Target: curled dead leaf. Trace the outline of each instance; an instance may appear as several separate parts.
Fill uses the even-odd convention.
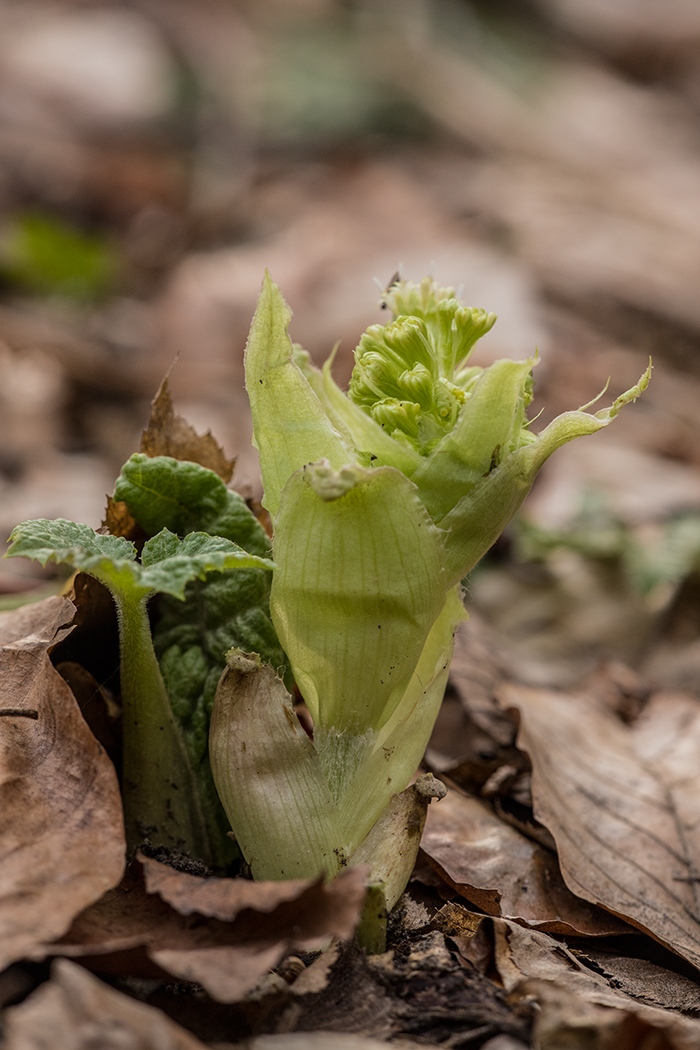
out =
[[[37,717],[0,717],[0,969],[33,952],[38,944],[62,935],[76,915],[118,883],[124,870],[125,845],[121,802],[115,769],[84,721],[71,690],[52,665],[47,651],[69,631],[75,608],[66,598],[54,597],[0,617],[0,707],[37,713]]]
[[[534,1044],[544,1050],[557,1050],[562,1046],[584,1049],[593,1046],[631,1049],[648,1045],[669,1050],[700,1050],[700,1022],[669,1010],[652,1007],[639,1002],[616,987],[614,981],[586,966],[562,944],[539,931],[529,930],[503,919],[494,919],[494,959],[497,970],[512,1001],[522,1000],[539,1003],[535,1018]],[[642,1037],[649,1031],[655,1034],[646,1044]],[[597,1042],[591,1042],[591,1032],[597,1032]]]
[[[43,947],[43,953],[85,958],[96,971],[154,976],[169,974],[201,984],[212,997],[226,1004],[240,999],[291,950],[315,950],[334,937],[345,939],[352,935],[365,895],[365,870],[354,868],[327,885],[319,881],[253,882],[244,879],[204,878],[177,871],[153,859],[139,855],[122,884],[82,913],[61,941]]]

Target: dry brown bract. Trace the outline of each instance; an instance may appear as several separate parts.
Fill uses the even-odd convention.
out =
[[[0,709],[18,712],[0,717],[0,969],[31,954],[37,944],[61,936],[77,914],[118,883],[123,873],[125,848],[121,800],[114,768],[86,725],[71,690],[50,663],[48,649],[67,634],[75,609],[68,599],[54,597],[0,617]]]

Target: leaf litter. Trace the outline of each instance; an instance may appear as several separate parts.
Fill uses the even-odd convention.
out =
[[[596,695],[570,695],[511,686],[503,689],[503,701],[518,708],[522,719],[518,744],[528,753],[533,767],[534,814],[551,832],[557,844],[563,878],[574,893],[637,925],[700,969],[700,934],[699,883],[700,839],[697,802],[700,761],[700,705],[694,696],[655,693],[634,725],[626,726]]]
[[[334,937],[346,939],[352,935],[364,897],[364,871],[356,868],[325,888],[321,882],[254,883],[247,880],[197,876],[168,867],[151,858],[139,854],[121,884],[80,915],[60,941],[42,945],[42,954],[89,958],[89,966],[97,972],[148,977],[168,975],[200,984],[214,999],[228,1004],[242,998],[290,951],[315,951]]]
[[[0,800],[0,967],[32,954],[37,944],[64,934],[74,916],[117,884],[123,875],[125,846],[121,802],[115,769],[83,719],[72,691],[51,664],[49,649],[69,631],[75,608],[68,599],[53,597],[0,617],[0,707],[17,712],[0,719]],[[16,717],[20,713],[37,717]]]

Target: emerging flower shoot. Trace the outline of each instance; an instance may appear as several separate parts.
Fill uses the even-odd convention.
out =
[[[213,775],[239,844],[256,878],[332,876],[348,863],[369,858],[366,845],[394,796],[404,791],[420,762],[443,697],[457,622],[465,618],[459,584],[510,522],[548,456],[566,441],[601,429],[648,385],[649,372],[609,408],[595,413],[565,412],[535,437],[525,416],[532,392],[532,361],[498,361],[486,369],[468,364],[474,343],[494,325],[494,315],[461,306],[452,292],[427,278],[417,285],[401,281],[383,296],[394,317],[386,326],[374,325],[361,337],[348,395],[332,381],[330,360],[320,372],[286,334],[291,314],[275,284],[266,276],[246,350],[246,378],[265,492],[264,502],[274,522],[271,617],[314,722],[313,744],[301,730],[284,687],[251,658],[232,652],[215,704],[210,745]],[[403,888],[398,876],[388,898],[389,907]]]

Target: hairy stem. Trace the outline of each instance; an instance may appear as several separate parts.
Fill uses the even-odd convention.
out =
[[[153,646],[146,608],[149,593],[120,594],[113,591],[117,609],[120,635],[123,754],[123,793],[128,847],[135,848],[146,835],[154,844],[187,849],[195,856],[207,859],[209,851],[194,777],[180,730],[175,720]]]

